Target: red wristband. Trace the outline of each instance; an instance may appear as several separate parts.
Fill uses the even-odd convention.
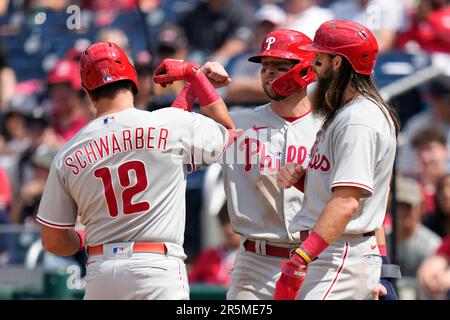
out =
[[[85,234],[83,230],[75,230],[76,233],[80,240],[80,243],[78,251],[84,251],[85,249],[85,244],[84,240]]]
[[[313,231],[302,244],[300,248],[306,252],[313,261],[321,252],[323,252],[329,245],[329,243],[324,240],[320,235]]]
[[[192,88],[192,87],[191,83],[187,82],[186,82],[183,88],[173,103],[172,102],[172,107],[178,108],[189,111],[192,111],[192,108],[195,101],[195,94]]]
[[[192,88],[196,96],[201,107],[203,107],[213,103],[220,99],[220,96],[207,78],[203,72],[198,72],[196,76],[192,78],[191,82]]]
[[[379,245],[378,248],[379,248],[380,256],[387,256],[386,246],[384,245]]]

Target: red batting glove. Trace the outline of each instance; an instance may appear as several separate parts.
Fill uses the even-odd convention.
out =
[[[165,59],[157,68],[155,71],[155,75],[152,80],[164,87],[168,84],[170,84],[178,80],[185,80],[190,83],[191,88],[198,100],[201,107],[207,106],[217,101],[220,97],[213,86],[203,72],[196,72],[199,66],[195,64],[181,60],[169,59]],[[180,98],[181,103],[177,103],[173,106],[184,109],[189,110],[189,102],[185,97],[181,96]]]
[[[306,276],[307,268],[306,264],[300,266],[290,260],[287,261],[281,263],[281,275],[277,282],[276,281],[274,296],[274,300],[296,300],[299,292]]]
[[[191,85],[189,82],[186,82],[183,88],[175,100],[172,104],[172,108],[173,107],[185,110],[190,112],[192,109],[196,97]]]
[[[296,300],[297,297],[305,278],[307,270],[307,264],[312,261],[307,254],[300,248],[291,250],[290,260],[281,263],[281,275],[277,282],[275,287],[274,300]]]
[[[297,296],[305,277],[307,270],[307,266],[322,252],[326,249],[329,245],[320,235],[313,231],[303,243],[301,246],[295,249],[291,250],[290,259],[289,261],[282,263],[282,273],[279,280],[277,281],[275,289],[274,299],[278,300],[283,299],[290,300],[294,300]]]
[[[167,84],[172,84],[174,81],[181,80],[191,81],[196,74],[197,70],[199,66],[195,64],[183,60],[169,59],[164,59],[160,65],[156,68],[154,77],[153,78],[154,83],[160,84],[162,87],[166,87]]]
[[[196,96],[201,107],[207,106],[219,100],[221,98],[217,92],[214,87],[203,72],[200,72],[194,76],[191,81],[192,88]]]

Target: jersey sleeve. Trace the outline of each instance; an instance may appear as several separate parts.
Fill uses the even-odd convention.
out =
[[[53,162],[51,167],[42,198],[40,202],[38,213],[36,220],[40,223],[53,228],[62,229],[69,229],[75,226],[77,214],[77,208],[76,204],[70,195],[65,184],[63,182],[60,172]]]
[[[367,197],[371,195],[373,191],[375,166],[376,160],[377,136],[376,132],[365,125],[348,125],[338,131],[333,140],[333,146],[334,168],[332,171],[331,183],[330,188],[332,189],[338,186],[349,186],[361,188],[365,191],[363,196]]]
[[[214,163],[220,158],[226,148],[228,140],[228,132],[225,127],[211,119],[200,114],[192,113],[194,118],[191,129],[191,140],[190,138],[187,157],[191,162],[195,166]]]

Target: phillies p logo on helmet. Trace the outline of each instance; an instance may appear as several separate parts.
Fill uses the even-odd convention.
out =
[[[271,46],[274,42],[275,44],[276,39],[275,37],[268,37],[265,42],[266,42],[266,46],[265,50],[267,51],[268,49],[269,51]]]
[[[299,31],[284,29],[280,29],[271,32],[266,35],[261,44],[261,50],[259,54],[248,59],[250,62],[261,63],[262,57],[272,57],[284,59],[295,60],[296,64],[290,71],[274,80],[272,87],[280,96],[288,96],[299,91],[317,79],[311,67],[311,63],[315,54],[297,49],[299,45],[312,44],[312,40],[307,36]]]

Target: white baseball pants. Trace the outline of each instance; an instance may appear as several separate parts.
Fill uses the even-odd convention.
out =
[[[314,261],[309,265],[307,274],[298,298],[300,300],[356,300],[371,299],[371,292],[379,281],[381,269],[381,260],[375,236],[366,237],[349,235],[340,237],[333,243]],[[232,271],[232,283],[227,294],[227,300],[269,300],[273,299],[275,284],[280,274],[280,263],[286,259],[268,256],[244,251],[242,244]]]
[[[189,300],[189,289],[186,268],[183,260],[177,257],[153,253],[132,253],[130,247],[121,243],[120,250],[103,250],[107,253],[90,256],[87,263],[86,287],[84,300],[133,300],[137,299],[144,300]],[[105,244],[108,248],[114,246],[114,244]]]

